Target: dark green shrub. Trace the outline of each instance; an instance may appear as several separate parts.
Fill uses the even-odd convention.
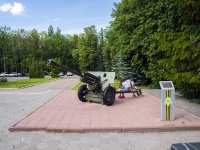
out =
[[[37,62],[36,62],[32,63],[32,64],[29,68],[29,78],[44,78],[45,75],[43,69],[42,68],[42,64]]]
[[[61,70],[62,69],[59,69],[55,67],[49,66],[49,70],[51,70],[50,76],[53,78],[57,78],[60,76],[58,75]],[[57,63],[62,65],[61,61],[59,60],[61,59],[51,59],[56,62],[57,62]],[[63,66],[64,66],[64,65],[63,64]]]
[[[180,91],[181,94],[185,97],[189,99],[200,99],[200,87],[199,89],[200,85],[200,74],[189,72],[184,72],[182,73],[178,73],[174,75],[175,86],[178,91]]]
[[[3,83],[8,82],[8,81],[6,77],[1,77],[0,79],[0,83]]]
[[[52,72],[52,75],[51,73],[52,78],[58,78],[59,77],[58,72]]]

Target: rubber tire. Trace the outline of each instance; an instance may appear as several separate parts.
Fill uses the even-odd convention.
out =
[[[87,90],[87,86],[88,85],[84,84],[80,86],[78,90],[78,97],[80,101],[84,102],[88,101],[85,99],[85,93],[82,92],[86,90]]]
[[[115,89],[113,87],[109,86],[107,87],[106,87],[103,93],[103,100],[104,104],[106,104],[108,106],[114,105],[113,104],[115,100]]]

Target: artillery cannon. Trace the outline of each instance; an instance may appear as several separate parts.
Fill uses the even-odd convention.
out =
[[[88,101],[88,102],[92,101],[93,102],[99,102],[108,106],[114,105],[113,104],[115,100],[115,88],[111,87],[110,84],[114,82],[115,74],[115,72],[97,72],[93,71],[85,72],[83,74],[70,69],[66,67],[60,65],[53,61],[49,59],[47,63],[52,66],[56,68],[58,68],[64,71],[69,71],[76,75],[80,76],[80,81],[81,81],[87,84],[85,84],[81,85],[78,90],[78,97],[80,101],[84,102]]]

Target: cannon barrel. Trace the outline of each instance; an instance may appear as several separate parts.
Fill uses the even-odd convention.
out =
[[[82,74],[73,70],[70,69],[66,67],[62,66],[59,64],[50,59],[47,61],[48,64],[56,68],[58,68],[64,71],[67,71],[72,72],[72,73],[77,75],[81,77],[80,80],[85,83],[92,85],[96,84],[97,83],[99,84],[101,82],[100,77],[98,77],[90,73],[86,72]]]
[[[58,68],[64,71],[68,71],[81,77],[82,77],[84,76],[80,73],[70,69],[66,67],[62,66],[50,59],[47,61],[48,64],[56,68]]]

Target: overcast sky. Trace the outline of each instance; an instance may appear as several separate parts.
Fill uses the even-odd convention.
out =
[[[0,0],[0,26],[9,26],[13,29],[17,29],[22,28],[27,30],[31,30],[34,28],[40,31],[46,31],[51,24],[55,30],[57,27],[60,28],[63,34],[70,34],[81,33],[85,27],[88,27],[94,25],[96,26],[96,29],[104,28],[110,24],[108,23],[112,20],[111,16],[112,10],[114,7],[114,2],[118,3],[122,0],[13,0]]]

